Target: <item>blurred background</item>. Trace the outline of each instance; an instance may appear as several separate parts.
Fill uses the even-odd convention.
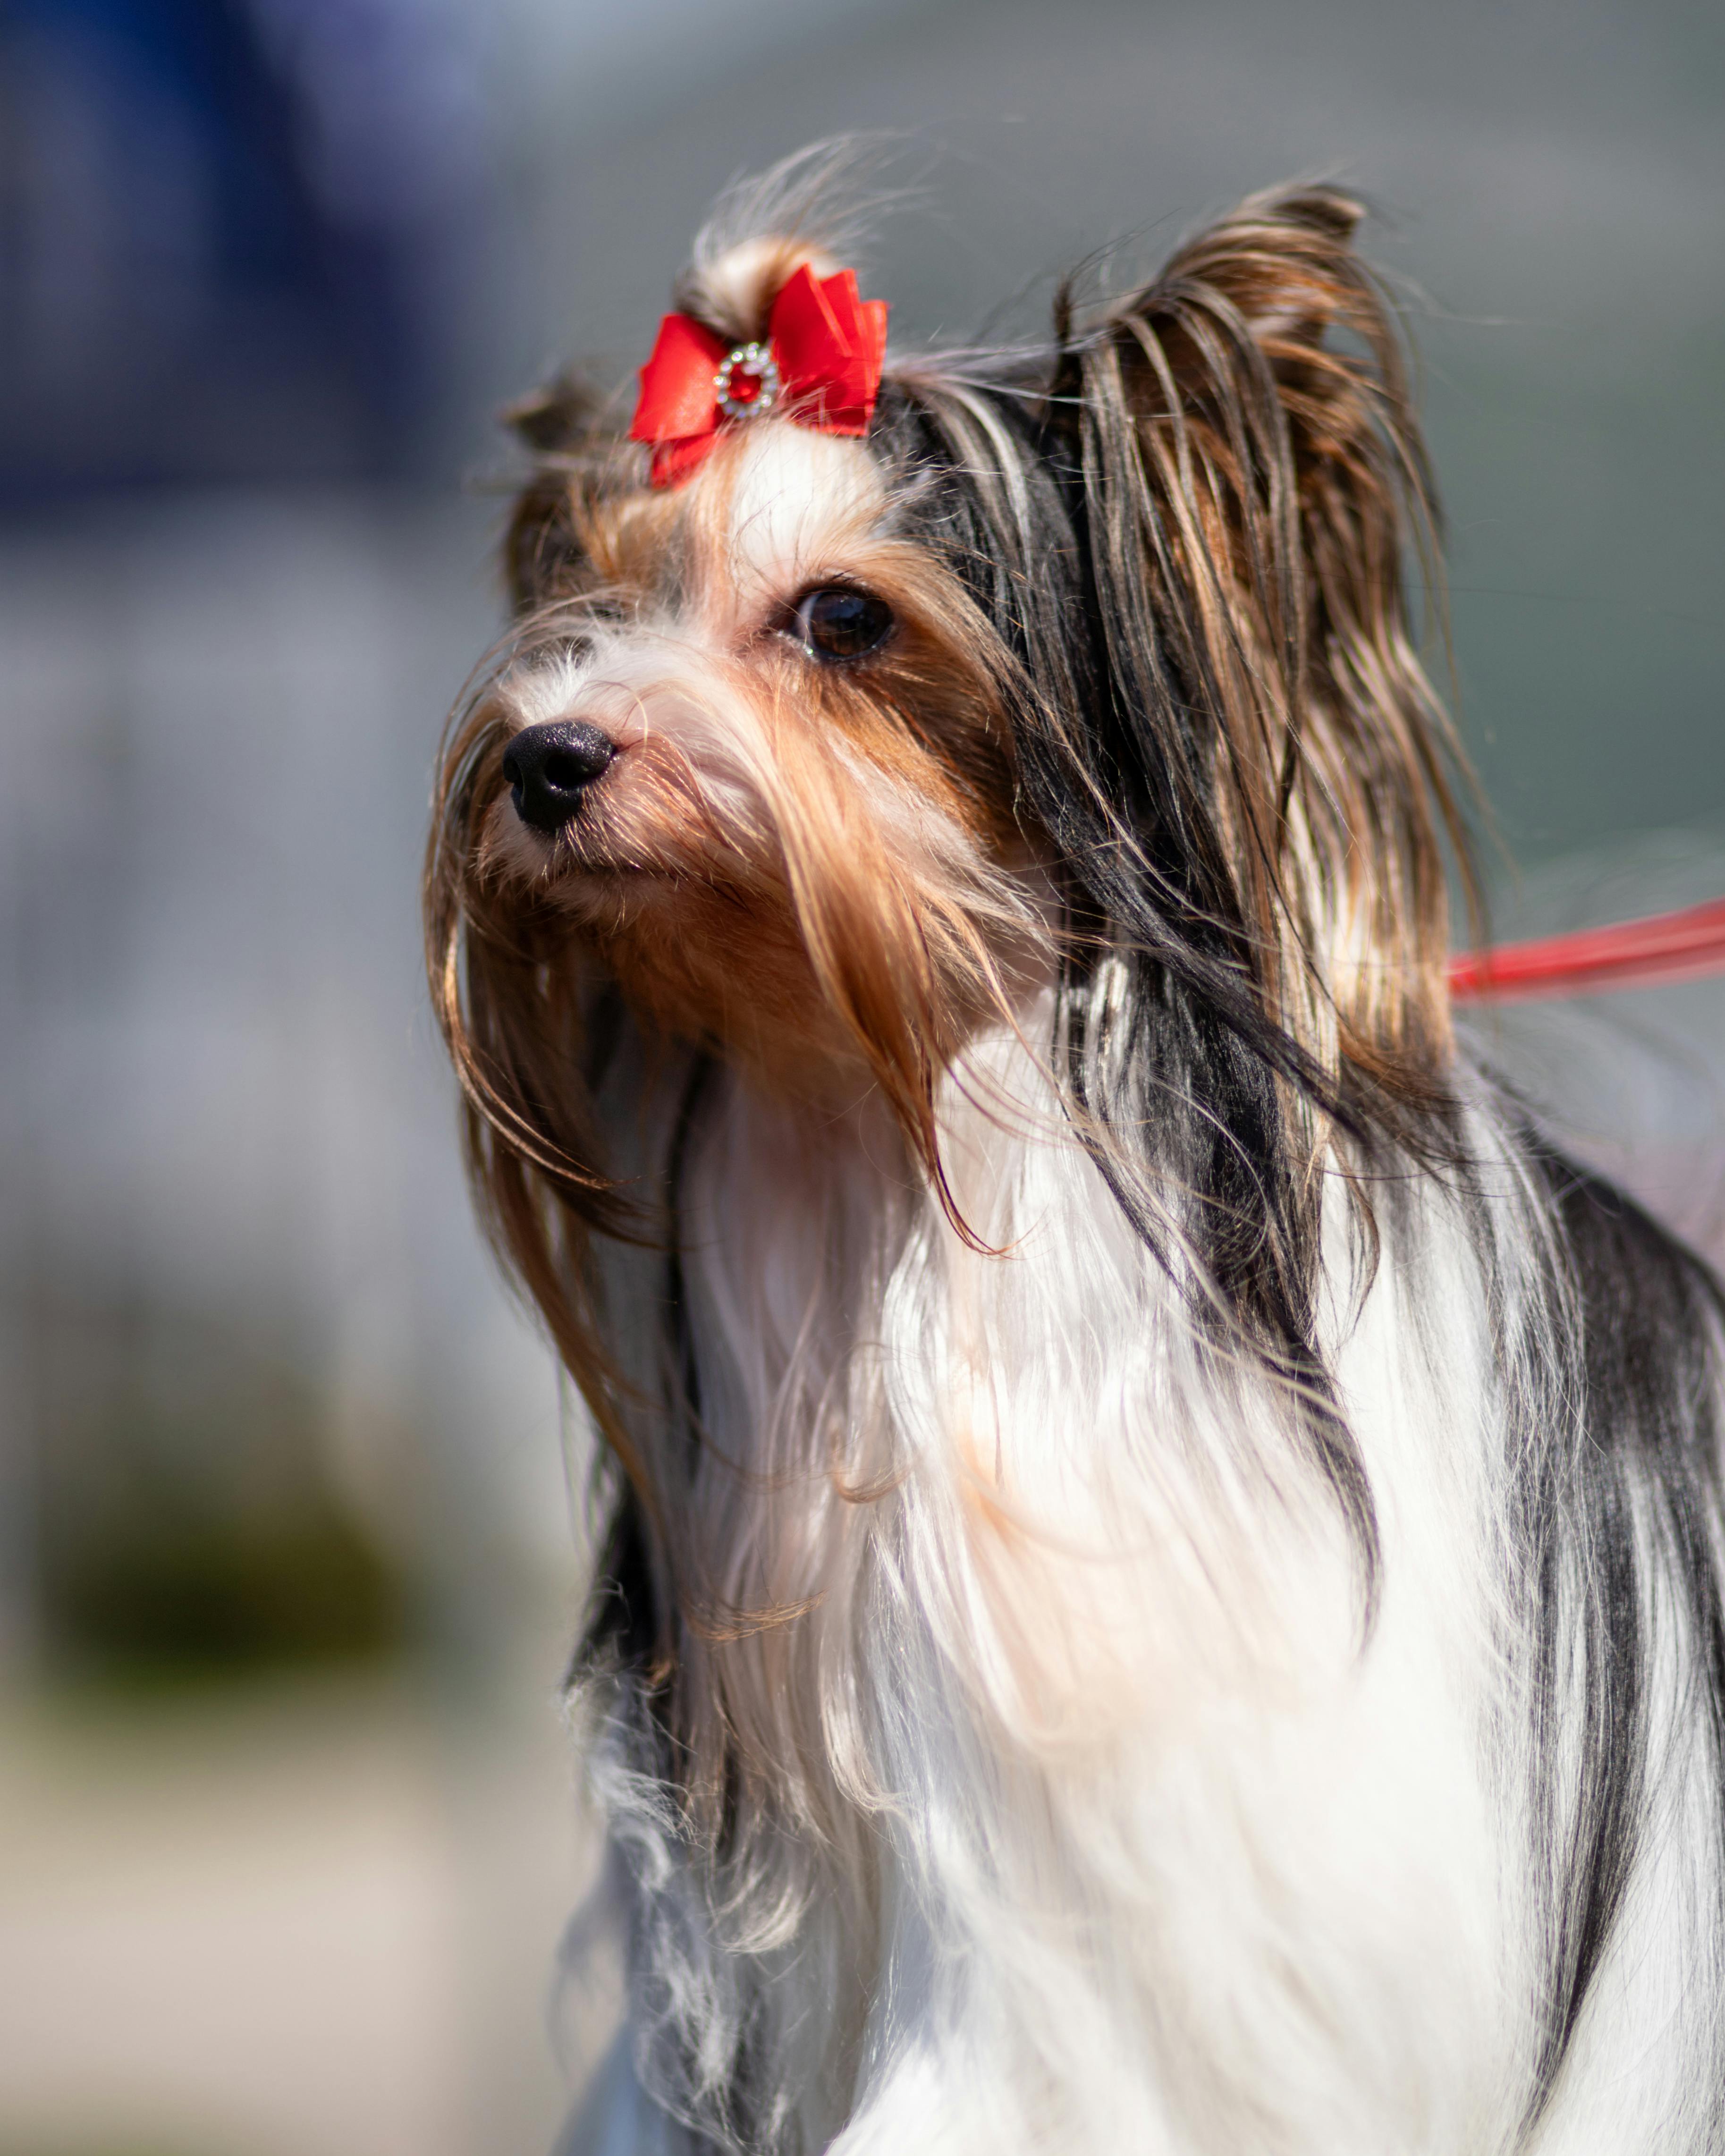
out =
[[[456,1168],[453,1105],[419,986],[415,884],[434,748],[444,712],[495,630],[496,406],[575,353],[619,379],[642,360],[701,207],[730,176],[839,129],[901,128],[923,199],[886,225],[866,274],[903,340],[974,337],[1034,321],[1054,275],[1102,241],[1147,265],[1202,212],[1289,175],[1340,174],[1384,208],[1370,245],[1414,300],[1433,448],[1450,514],[1461,722],[1522,883],[1501,869],[1500,926],[1546,925],[1725,891],[1725,10],[1681,0],[0,0],[0,2156],[500,2156],[547,2149],[593,2027],[551,2010],[552,1950],[589,1861],[557,1698],[579,1597],[583,1519],[552,1363],[480,1250]],[[1536,1014],[1503,1049],[1550,1087],[1602,1026],[1635,1055],[1682,1034],[1676,1091],[1573,1099],[1571,1118],[1608,1158],[1642,1115],[1718,1155],[1719,997]],[[1672,1211],[1695,1207],[1694,1152],[1664,1168]]]

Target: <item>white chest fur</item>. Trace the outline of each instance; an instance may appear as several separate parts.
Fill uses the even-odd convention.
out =
[[[1337,1361],[1381,1516],[1381,1598],[1365,1646],[1358,1558],[1298,1435],[1293,1403],[1195,1339],[1165,1272],[1132,1237],[1096,1172],[1017,1068],[1014,1111],[953,1102],[947,1147],[957,1203],[989,1250],[967,1249],[866,1116],[802,1127],[724,1081],[702,1116],[685,1177],[685,1267],[705,1434],[678,1510],[703,1686],[747,1765],[741,1847],[702,1882],[692,2010],[746,2022],[813,2146],[851,2120],[844,2146],[1081,2147],[1360,2150],[1492,2147],[1526,2029],[1502,1852],[1515,1828],[1488,1774],[1498,1659],[1487,1360],[1466,1251],[1435,1229],[1417,1300],[1391,1257],[1347,1328]]]

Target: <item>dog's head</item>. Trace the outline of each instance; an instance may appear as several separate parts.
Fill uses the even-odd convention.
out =
[[[1445,959],[1448,737],[1409,640],[1404,579],[1430,557],[1426,479],[1391,311],[1351,246],[1358,206],[1322,187],[1258,197],[1181,249],[1151,285],[1086,311],[1063,292],[1045,349],[881,360],[885,326],[777,187],[768,226],[701,244],[646,376],[632,439],[566,386],[520,407],[516,423],[537,453],[506,543],[517,628],[446,746],[428,878],[433,992],[466,1088],[480,1176],[506,1247],[582,1368],[566,1250],[571,1229],[622,1224],[585,1079],[587,1014],[609,996],[652,1036],[694,1044],[783,1098],[831,1104],[875,1090],[916,1163],[941,1188],[940,1085],[982,1026],[1022,1023],[1051,991],[1057,1079],[1128,1211],[1148,1234],[1160,1101],[1197,1101],[1209,1133],[1176,1163],[1218,1247],[1204,1260],[1231,1300],[1295,1291],[1233,1286],[1229,1266],[1286,1272],[1311,1220],[1310,1166],[1333,1131],[1405,1127],[1441,1096],[1449,1048]]]

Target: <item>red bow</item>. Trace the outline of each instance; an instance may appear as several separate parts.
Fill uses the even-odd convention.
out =
[[[665,487],[691,473],[707,456],[722,426],[782,405],[802,424],[830,434],[855,437],[865,434],[877,397],[883,365],[888,310],[883,300],[860,301],[855,273],[848,269],[821,280],[806,263],[783,285],[771,310],[768,346],[731,346],[692,316],[672,313],[663,319],[652,356],[640,372],[640,397],[629,432],[632,439],[653,444],[652,484]]]

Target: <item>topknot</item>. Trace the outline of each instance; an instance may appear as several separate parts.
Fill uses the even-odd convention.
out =
[[[787,281],[806,264],[819,279],[831,275],[841,266],[827,249],[793,237],[762,236],[740,242],[705,260],[699,255],[677,281],[672,298],[678,310],[694,316],[734,344],[765,341],[773,302]]]
[[[793,154],[759,176],[735,182],[720,198],[696,240],[691,262],[675,287],[674,304],[734,343],[765,340],[773,303],[787,281],[806,264],[822,279],[856,263],[858,249],[878,217],[902,192],[872,184],[893,147],[890,138],[855,135],[819,143]]]

